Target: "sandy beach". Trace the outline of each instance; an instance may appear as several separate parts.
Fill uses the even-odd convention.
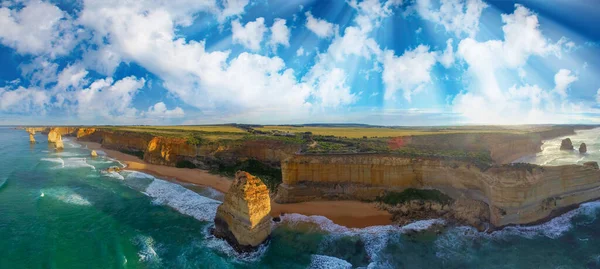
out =
[[[336,223],[350,228],[362,228],[370,226],[391,224],[391,215],[386,211],[380,210],[376,208],[374,203],[366,203],[358,201],[317,201],[287,204],[279,204],[273,201],[271,203],[272,208],[271,212],[272,216],[278,216],[283,213],[296,213],[309,216],[314,215],[324,216]],[[117,159],[127,165],[127,169],[147,173],[163,179],[179,181],[210,187],[225,194],[231,183],[231,179],[210,173],[206,170],[179,168],[161,165],[149,164],[138,158],[118,151],[102,148],[99,143],[78,141],[78,143],[85,145],[91,150],[101,150],[106,153],[109,157]]]

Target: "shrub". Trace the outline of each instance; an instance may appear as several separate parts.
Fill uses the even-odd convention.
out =
[[[188,168],[192,169],[197,168],[196,165],[191,162],[187,160],[181,160],[177,162],[176,165],[177,168]]]

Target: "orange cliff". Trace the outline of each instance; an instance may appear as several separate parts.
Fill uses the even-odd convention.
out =
[[[494,166],[485,170],[467,162],[436,159],[418,159],[376,154],[352,154],[348,155],[298,155],[282,162],[283,183],[279,187],[275,200],[281,203],[319,200],[344,199],[372,200],[388,191],[401,191],[408,188],[437,189],[455,199],[466,198],[486,203],[489,207],[489,216],[485,216],[493,226],[498,227],[514,224],[524,224],[537,222],[549,217],[561,210],[572,207],[584,202],[600,198],[600,171],[592,164],[582,166],[578,165],[569,165],[550,167],[522,164]]]

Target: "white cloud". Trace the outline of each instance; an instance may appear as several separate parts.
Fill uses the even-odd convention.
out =
[[[137,110],[132,107],[132,101],[137,91],[143,87],[146,81],[143,78],[139,79],[131,76],[122,79],[113,83],[113,78],[95,80],[88,88],[75,92],[75,97],[77,104],[77,112],[80,118],[87,119],[91,119],[99,117],[109,119],[117,120],[130,119],[136,116]]]
[[[290,30],[289,29],[286,25],[286,20],[277,18],[274,22],[271,28],[270,27],[271,33],[271,38],[269,42],[269,43],[275,51],[276,45],[281,45],[285,47],[289,47]]]
[[[465,61],[468,66],[469,86],[466,91],[459,93],[452,102],[454,111],[460,113],[469,121],[475,123],[524,123],[528,118],[517,116],[520,114],[524,115],[545,113],[550,114],[553,110],[552,106],[534,107],[528,102],[517,102],[515,98],[520,97],[516,92],[526,89],[530,93],[534,91],[526,86],[516,87],[512,90],[501,89],[499,80],[504,79],[503,73],[497,70],[512,69],[520,69],[531,56],[544,56],[553,53],[559,56],[562,40],[555,44],[550,43],[543,35],[539,27],[537,16],[524,7],[516,4],[514,14],[503,14],[502,19],[505,24],[502,29],[504,33],[504,40],[491,40],[484,42],[479,42],[471,38],[463,39],[458,45],[457,55]],[[528,99],[535,99],[533,94],[528,94]],[[551,103],[550,96],[546,102]],[[544,96],[548,95],[544,91]]]
[[[305,55],[305,51],[303,47],[300,47],[296,52],[296,56],[301,56]]]
[[[570,84],[578,80],[578,77],[574,75],[571,75],[571,71],[566,69],[560,69],[556,74],[554,77],[555,85],[554,91],[558,94],[563,98],[567,98],[567,90]]]
[[[446,43],[448,45],[443,53],[439,55],[438,60],[444,67],[449,68],[451,67],[455,60],[454,57],[453,45],[452,47],[453,40],[452,39],[448,39]]]
[[[20,65],[22,76],[28,78],[31,84],[36,85],[43,88],[50,83],[56,82],[56,75],[58,68],[58,64],[51,61],[48,58],[41,56],[34,58],[30,63],[23,63]]]
[[[599,105],[600,103],[600,88],[599,88],[596,94],[596,101]]]
[[[260,17],[254,21],[248,22],[246,25],[242,26],[238,20],[232,21],[231,25],[232,27],[232,38],[234,43],[240,44],[247,48],[255,51],[260,50],[262,41],[265,33],[267,29],[264,23],[264,18]]]
[[[148,108],[147,113],[146,111],[144,115],[147,117],[158,118],[179,118],[184,116],[185,114],[183,110],[179,107],[177,107],[169,111],[164,103],[165,102],[159,102],[154,105]]]
[[[306,23],[306,27],[311,31],[321,38],[328,38],[334,35],[337,28],[335,25],[324,20],[313,17],[313,16],[310,12],[306,12],[305,14],[307,18]]]
[[[19,87],[16,89],[11,89],[8,87],[0,87],[0,110],[13,113],[26,113],[33,114],[36,112],[40,114],[44,113],[47,106],[50,103],[51,97],[46,91],[36,88],[29,88]]]
[[[17,11],[16,8],[12,10],[6,7],[0,8],[0,43],[15,49],[19,54],[29,54],[40,55],[45,54],[52,57],[69,53],[76,43],[77,38],[74,25],[68,15],[55,6],[51,4],[39,1],[26,2],[25,7]]]
[[[483,9],[487,7],[487,4],[480,0],[441,0],[440,3],[439,9],[432,8],[431,0],[416,0],[416,9],[419,15],[423,18],[443,26],[447,32],[452,32],[459,37],[463,33],[473,38],[479,29],[479,20]]]
[[[76,88],[80,88],[85,82],[84,78],[88,75],[88,71],[78,64],[66,66],[58,75],[56,88],[57,87],[61,89],[66,89],[70,87]]]
[[[249,1],[250,0],[223,0],[223,8],[218,14],[218,20],[222,22],[223,21],[227,18],[232,16],[236,16],[243,13],[246,5],[248,5]],[[197,2],[203,2],[201,1],[194,1]]]
[[[411,101],[411,95],[422,90],[425,84],[431,82],[431,77],[430,75],[431,69],[436,62],[436,52],[430,52],[428,46],[421,45],[413,50],[405,51],[403,55],[396,57],[393,52],[389,50],[385,51],[383,61],[384,70],[383,71],[383,81],[385,85],[385,91],[384,98],[388,100],[395,98],[395,93],[399,90],[403,90],[403,95],[406,100]]]

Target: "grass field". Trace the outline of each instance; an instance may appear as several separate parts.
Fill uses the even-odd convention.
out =
[[[197,126],[131,126],[115,127],[122,130],[135,131],[146,131],[150,130],[155,131],[165,131],[169,132],[184,131],[196,131],[200,132],[223,133],[245,133],[246,131],[241,129],[234,126],[226,125],[216,125],[212,126],[206,125],[207,126],[201,125]]]
[[[441,134],[464,133],[496,133],[500,132],[511,133],[526,133],[532,130],[529,129],[521,128],[502,128],[490,127],[486,128],[482,127],[469,127],[459,128],[455,127],[449,128],[429,128],[425,127],[405,128],[373,127],[323,127],[291,126],[266,126],[254,128],[257,130],[265,132],[272,131],[279,131],[293,133],[299,133],[310,132],[315,135],[332,136],[353,138],[372,137],[390,137],[409,136],[422,135]]]

